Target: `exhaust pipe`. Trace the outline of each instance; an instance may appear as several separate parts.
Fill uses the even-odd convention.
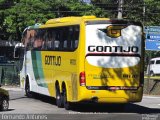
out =
[[[91,100],[93,102],[98,103],[98,97],[92,97]]]

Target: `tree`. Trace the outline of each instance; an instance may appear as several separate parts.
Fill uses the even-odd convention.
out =
[[[0,39],[7,39],[8,33],[7,35],[6,29],[7,29],[5,25],[3,25],[6,13],[5,9],[6,11],[8,9],[13,5],[13,1],[11,0],[0,0]]]
[[[44,11],[46,11],[49,7],[49,5],[47,5],[42,2],[38,0],[18,0],[20,1],[15,0],[14,2],[14,6],[13,4],[12,7],[6,10],[5,15],[6,16],[4,20],[3,25],[7,27],[7,29],[6,30],[9,35],[9,37],[8,39],[20,40],[21,38],[21,34],[24,28],[30,25],[36,24],[35,23],[35,21],[40,20],[38,21],[42,21],[42,22],[47,20],[47,18],[56,16],[53,14],[49,14],[51,13],[45,14]]]
[[[91,3],[95,6],[97,6],[102,9],[105,14],[106,11],[108,16],[106,16],[104,17],[115,18],[117,17],[118,7],[118,0],[91,0]]]
[[[0,0],[0,37],[1,39],[12,40],[19,40],[20,42],[21,37],[21,33],[22,33],[25,27],[35,24],[37,22],[43,23],[49,19],[57,17],[72,16],[94,15],[98,17],[102,17],[117,18],[119,0],[90,0],[91,2],[90,3],[86,3],[81,0]],[[159,25],[160,21],[159,16],[160,18],[159,10],[160,12],[160,4],[159,0],[124,0],[123,7],[123,17],[127,19],[135,20],[144,22],[144,25]],[[144,9],[145,7],[145,11],[144,13]]]
[[[123,8],[122,6],[123,12],[123,18],[126,19],[134,20],[143,22],[145,26],[146,25],[159,25],[160,23],[160,13],[160,1],[158,0],[123,0]],[[103,9],[103,10],[108,12],[110,18],[117,18],[118,9],[118,5],[120,0],[92,0],[92,4],[99,7]]]
[[[144,17],[145,21],[145,24],[148,25],[156,26],[160,25],[160,18],[159,20],[160,16],[160,13],[159,15],[160,11],[160,1],[158,0],[145,0],[145,11],[146,9],[145,14],[145,19]]]
[[[35,24],[37,22],[43,23],[49,19],[57,17],[72,16],[92,15],[103,16],[105,15],[100,8],[97,7],[92,5],[93,4],[87,4],[82,2],[78,0],[0,0],[0,5],[4,6],[4,7],[0,9],[0,13],[1,19],[0,26],[4,26],[2,27],[0,27],[0,30],[5,32],[4,33],[5,37],[3,37],[3,39],[14,40],[19,40],[20,42],[21,37],[21,33],[22,33],[25,27]]]

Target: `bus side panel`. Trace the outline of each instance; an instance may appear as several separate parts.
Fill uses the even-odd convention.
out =
[[[37,93],[43,94],[45,95],[49,95],[49,94],[48,90],[47,85],[44,81],[44,77],[42,65],[41,55],[40,51],[28,51],[25,57],[26,57],[26,70],[25,68],[26,74],[25,73],[26,77],[28,76],[30,84],[30,91]]]
[[[65,83],[67,91],[68,91],[68,99],[71,100],[76,97],[75,96],[77,88],[74,84],[78,83],[75,80],[75,79],[77,75],[76,70],[77,72],[77,53],[75,52],[62,52],[60,55],[59,52],[53,51],[47,51],[49,52],[44,51],[41,53],[42,57],[42,63],[43,67],[44,79],[45,83],[47,83],[49,93],[51,94],[49,95],[55,97],[55,85],[56,81],[58,81],[61,92],[62,92],[62,83]],[[72,97],[73,95],[73,98]]]
[[[25,60],[25,56],[23,59],[23,63],[22,68],[20,72],[20,86],[23,90],[25,87],[25,83],[26,73],[25,69],[26,67],[25,62],[26,64]]]

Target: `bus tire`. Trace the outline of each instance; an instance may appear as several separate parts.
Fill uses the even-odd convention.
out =
[[[62,108],[63,107],[62,96],[60,92],[59,87],[56,87],[56,103],[57,107]]]
[[[25,88],[25,92],[26,96],[30,98],[33,97],[32,92],[30,90],[30,84],[28,78],[26,80]]]
[[[71,103],[67,101],[67,91],[65,87],[63,90],[63,101],[64,107],[66,110],[70,110],[72,107]]]
[[[150,71],[150,76],[154,76],[154,72],[152,71]]]

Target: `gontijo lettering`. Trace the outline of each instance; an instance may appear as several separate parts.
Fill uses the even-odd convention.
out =
[[[45,65],[51,65],[60,66],[61,64],[61,56],[52,56],[46,55],[45,58]]]
[[[88,51],[91,52],[129,52],[138,53],[139,50],[137,46],[128,46],[127,48],[123,48],[123,46],[99,46],[91,45],[93,46],[88,46]]]

